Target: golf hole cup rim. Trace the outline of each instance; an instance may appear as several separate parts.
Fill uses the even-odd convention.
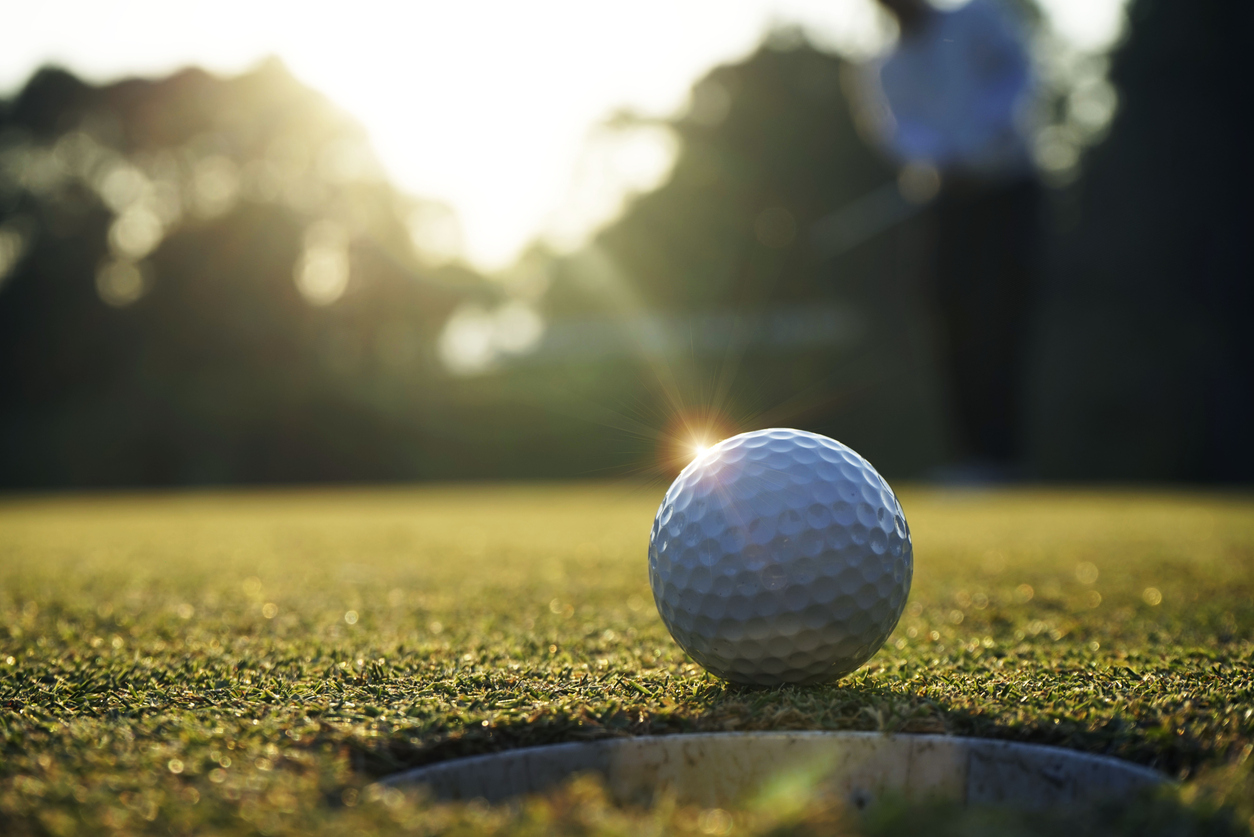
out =
[[[453,760],[398,773],[380,782],[395,789],[424,787],[434,799],[500,801],[547,791],[580,774],[597,774],[603,779],[612,798],[619,804],[649,804],[659,792],[671,792],[680,803],[726,808],[751,800],[779,782],[796,781],[862,808],[885,793],[914,802],[937,798],[973,805],[1005,805],[1030,810],[1082,805],[1113,797],[1126,797],[1169,780],[1150,768],[1116,759],[1057,747],[980,738],[868,732],[796,731],[786,732],[711,733],[620,738],[542,746]]]

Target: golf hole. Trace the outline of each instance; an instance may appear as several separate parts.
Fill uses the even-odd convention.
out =
[[[793,732],[719,733],[611,739],[536,747],[450,761],[400,773],[382,781],[394,788],[425,787],[435,800],[502,800],[545,792],[580,774],[598,774],[619,804],[649,804],[659,792],[670,792],[680,803],[724,808],[775,792],[829,793],[861,809],[885,793],[910,801],[945,799],[975,805],[1005,805],[1027,810],[1042,810],[1128,796],[1167,780],[1154,770],[1115,759],[1052,747],[993,740],[944,736],[815,731]]]

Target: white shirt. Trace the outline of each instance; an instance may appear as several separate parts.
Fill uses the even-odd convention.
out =
[[[1022,106],[1031,85],[1030,65],[1019,32],[995,3],[988,0],[974,0],[952,11],[933,10],[918,31],[900,39],[893,51],[872,64],[867,78],[873,128],[889,152],[903,163],[918,162],[933,164],[943,171],[958,169],[988,177],[1004,177],[1027,172],[1030,160],[1021,120]]]

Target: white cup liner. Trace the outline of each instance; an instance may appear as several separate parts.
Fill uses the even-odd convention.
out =
[[[803,731],[718,733],[620,738],[528,748],[448,761],[403,772],[384,779],[382,783],[397,788],[425,786],[435,799],[496,801],[543,792],[578,774],[599,773],[616,802],[646,804],[661,790],[672,792],[681,803],[727,808],[764,791],[776,782],[800,782],[817,792],[834,793],[860,808],[886,792],[910,801],[945,799],[971,804],[997,804],[1034,811],[1125,796],[1167,780],[1152,769],[1111,758],[1054,747],[976,738],[861,732]]]

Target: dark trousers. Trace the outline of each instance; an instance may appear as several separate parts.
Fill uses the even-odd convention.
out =
[[[1026,179],[998,187],[961,183],[944,191],[934,207],[935,241],[933,299],[940,326],[941,355],[951,383],[960,458],[1010,464],[1019,458],[1022,432],[1022,383],[1031,307],[1036,297],[1042,194],[1038,181]]]

